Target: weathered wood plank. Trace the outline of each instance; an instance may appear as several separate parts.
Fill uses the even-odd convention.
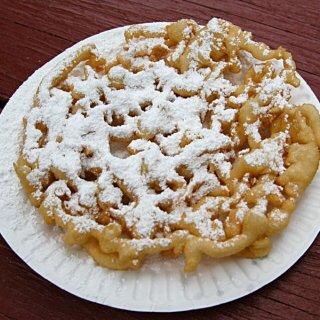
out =
[[[126,312],[120,312],[114,309],[106,308],[77,298],[52,285],[35,273],[19,259],[5,243],[1,238],[0,247],[0,271],[1,275],[0,308],[2,312],[16,319],[23,319],[28,316],[32,319],[43,319],[44,313],[47,319],[80,319],[85,316],[91,319],[100,319],[106,317],[106,319],[150,319],[150,315],[146,314]],[[306,255],[284,275],[269,285],[255,293],[231,303],[212,309],[190,312],[184,315],[184,319],[210,319],[214,316],[218,316],[218,319],[266,319],[270,320],[277,319],[316,319],[315,315],[320,317],[319,298],[314,295],[314,303],[306,299],[320,284],[320,280],[315,279],[311,276],[302,276],[296,271],[303,265],[308,265],[310,253],[319,255],[320,238],[311,247]],[[180,314],[172,314],[169,319],[180,319]],[[163,315],[155,314],[152,319],[162,319]],[[311,268],[319,271],[319,262]],[[15,299],[4,299],[4,295]],[[305,290],[303,295],[301,290]],[[55,308],[50,308],[51,304]],[[301,294],[300,298],[297,294]]]
[[[9,29],[1,33],[4,45],[0,51],[4,55],[12,54],[14,58],[0,60],[0,81],[5,85],[1,87],[0,94],[3,98],[8,98],[16,88],[30,73],[44,62],[75,42],[85,37],[110,28],[122,25],[148,21],[173,20],[183,17],[191,17],[203,23],[214,15],[230,20],[246,29],[252,31],[257,40],[262,40],[274,47],[281,45],[286,47],[292,52],[297,63],[298,70],[310,73],[318,77],[320,72],[319,45],[320,29],[309,24],[309,20],[303,21],[295,21],[292,17],[274,15],[261,6],[241,1],[196,1],[192,0],[184,1],[157,1],[147,0],[143,2],[143,10],[141,10],[141,1],[134,0],[126,1],[122,0],[104,1],[98,1],[88,0],[79,2],[71,1],[51,1],[49,7],[42,1],[19,2],[4,0],[0,6],[5,6],[5,10],[0,10],[1,25],[5,24],[4,29]],[[12,79],[6,83],[7,74],[14,74],[18,78],[16,82]],[[311,85],[318,96],[319,90],[318,83],[313,80]],[[16,54],[25,52],[25,57],[30,57],[27,62]],[[305,11],[308,16],[314,14],[309,9]],[[26,44],[25,34],[29,35],[29,40]],[[37,56],[41,50],[45,50],[42,56]],[[38,51],[36,55],[30,54],[32,50]],[[45,38],[44,43],[38,39]],[[19,61],[18,65],[12,61]],[[18,72],[14,68],[18,66]]]

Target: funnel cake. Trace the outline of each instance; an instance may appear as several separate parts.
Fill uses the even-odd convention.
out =
[[[294,105],[290,100],[290,90],[299,84],[291,54],[282,48],[271,50],[266,44],[252,41],[251,34],[226,21],[214,18],[204,28],[192,20],[181,20],[162,27],[138,25],[125,30],[123,45],[110,52],[101,51],[94,45],[86,45],[61,62],[42,81],[34,98],[34,105],[24,120],[24,139],[20,154],[14,166],[25,192],[48,224],[57,225],[64,230],[64,239],[69,244],[77,244],[85,248],[100,265],[113,269],[138,269],[148,255],[162,253],[169,257],[184,255],[186,272],[195,270],[203,254],[216,258],[235,255],[253,258],[266,256],[271,248],[270,237],[286,228],[299,196],[310,183],[318,168],[320,137],[320,116],[314,106],[308,104]]]

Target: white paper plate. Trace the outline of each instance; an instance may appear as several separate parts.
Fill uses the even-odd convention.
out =
[[[120,271],[111,271],[97,266],[85,251],[68,247],[61,241],[60,229],[47,227],[43,220],[30,204],[23,193],[13,169],[12,163],[16,160],[21,134],[21,120],[30,108],[33,95],[42,77],[57,63],[71,52],[84,43],[93,42],[100,48],[105,46],[104,40],[110,48],[123,42],[123,32],[126,28],[118,28],[94,36],[85,40],[62,53],[34,73],[14,94],[0,116],[0,145],[2,150],[0,156],[0,221],[1,233],[13,250],[36,272],[57,286],[79,297],[106,305],[127,310],[169,312],[197,309],[221,304],[249,294],[277,278],[295,263],[309,247],[319,232],[320,218],[319,210],[320,206],[320,174],[318,173],[303,197],[288,227],[280,236],[273,238],[273,249],[268,257],[260,260],[251,260],[236,258],[230,258],[222,260],[205,259],[195,274],[185,276],[182,271],[183,260],[152,260],[145,264],[141,270],[124,272]],[[311,102],[319,107],[319,102],[307,84],[302,79],[300,89],[295,92],[294,99],[299,102]]]

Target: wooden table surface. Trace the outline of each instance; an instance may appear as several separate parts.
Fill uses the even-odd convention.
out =
[[[274,48],[281,45],[292,51],[298,70],[319,97],[320,93],[320,0],[221,0],[217,1],[203,0],[174,1],[166,0],[130,0],[96,1],[92,0],[34,1],[0,0],[0,107],[4,105],[21,83],[39,67],[69,46],[82,39],[102,31],[124,25],[143,22],[176,20],[180,18],[192,18],[200,23],[204,23],[213,16],[226,19],[253,33],[257,39],[265,42]],[[279,319],[302,320],[320,319],[320,243],[319,236],[305,255],[288,271],[278,279],[249,296],[227,304],[202,310],[168,315],[128,312],[106,307],[82,300],[67,293],[43,279],[30,269],[8,246],[1,237],[0,241],[0,319],[120,319],[132,320],[141,319],[184,319],[189,320],[219,319],[223,320],[240,319]]]

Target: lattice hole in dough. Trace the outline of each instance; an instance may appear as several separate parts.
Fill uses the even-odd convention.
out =
[[[149,110],[152,105],[152,101],[146,100],[147,101],[140,102],[140,104],[139,105],[142,111],[146,111]]]
[[[121,202],[122,205],[129,205],[132,203],[136,201],[136,200],[133,194],[132,195],[128,189],[127,191],[127,188],[122,181],[118,180],[113,182],[113,186],[118,188],[120,189],[122,193]]]
[[[139,115],[138,111],[134,110],[130,110],[128,114],[128,116],[133,117],[139,116]]]
[[[168,213],[172,212],[173,208],[173,204],[172,201],[168,200],[168,201],[161,202],[157,204],[158,208],[163,211]]]
[[[107,121],[109,125],[114,127],[119,126],[125,125],[123,124],[125,123],[124,116],[122,115],[117,115],[113,113],[112,116],[112,121],[110,123]]]
[[[39,147],[43,147],[46,143],[47,141],[48,129],[47,125],[43,122],[36,122],[35,127],[36,129],[40,130],[42,135],[41,136],[38,141]]]
[[[202,123],[203,128],[210,129],[211,129],[212,123],[212,110],[208,110],[205,114],[203,118]]]
[[[89,181],[96,181],[99,177],[102,171],[102,169],[100,168],[91,168],[89,169],[85,169],[82,174],[81,176],[84,180]]]
[[[176,172],[185,179],[185,180],[188,185],[190,181],[193,177],[193,174],[191,170],[189,170],[186,166],[182,164],[181,166],[180,164],[180,166],[176,168]]]
[[[258,129],[260,135],[262,140],[267,139],[271,137],[270,122],[271,120],[266,118],[262,118],[261,120],[261,124]]]
[[[110,153],[114,156],[118,158],[124,159],[130,156],[130,154],[128,150],[128,147],[132,140],[131,139],[127,140],[121,140],[111,137],[109,141]]]
[[[167,181],[166,184],[171,190],[176,191],[182,187],[183,187],[183,183],[182,183],[179,181],[171,180],[173,181]]]
[[[148,185],[156,194],[159,194],[163,192],[163,191],[158,181],[156,180],[149,182]]]

